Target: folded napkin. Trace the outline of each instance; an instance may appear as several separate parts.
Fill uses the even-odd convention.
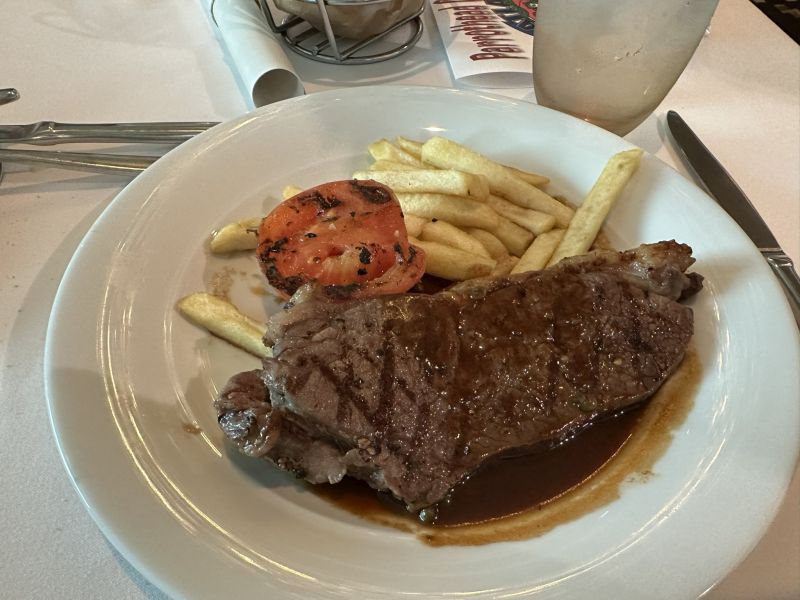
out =
[[[249,92],[251,101],[256,107],[292,97],[304,94],[304,87],[289,61],[277,35],[271,31],[255,0],[204,0],[211,17],[218,29],[221,38],[243,86]]]
[[[534,0],[429,0],[454,78],[465,84],[487,88],[516,88],[532,86],[532,52],[534,23],[536,10]]]

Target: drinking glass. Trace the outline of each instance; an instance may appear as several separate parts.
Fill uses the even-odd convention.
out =
[[[537,103],[574,115],[620,135],[630,132],[650,114],[670,90],[690,60],[708,26],[719,0],[539,0],[536,17],[533,58],[533,80]]]

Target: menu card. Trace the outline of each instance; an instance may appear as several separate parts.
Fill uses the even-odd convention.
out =
[[[533,0],[429,0],[454,78],[465,84],[488,88],[515,88],[532,86],[532,54],[534,23],[537,3]]]

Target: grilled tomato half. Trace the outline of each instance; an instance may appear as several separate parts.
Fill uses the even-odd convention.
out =
[[[424,252],[409,243],[400,205],[390,188],[371,180],[348,180],[326,183],[300,193],[282,202],[262,221],[259,228],[257,254],[261,268],[271,285],[288,298],[303,284],[314,281],[320,284],[329,297],[350,298],[406,292],[423,276],[425,264]]]

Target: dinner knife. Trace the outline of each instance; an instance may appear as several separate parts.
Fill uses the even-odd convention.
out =
[[[669,111],[667,115],[667,123],[673,137],[684,157],[718,203],[737,223],[750,238],[764,257],[781,283],[792,306],[796,319],[800,313],[800,279],[792,261],[781,248],[771,231],[743,192],[725,169],[684,121],[676,111]]]
[[[0,143],[31,144],[46,145],[73,142],[131,142],[179,144],[218,124],[214,122],[163,122],[80,124],[49,121],[41,121],[25,125],[0,125]]]

